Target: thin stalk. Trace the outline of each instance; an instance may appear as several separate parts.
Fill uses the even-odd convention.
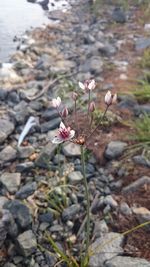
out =
[[[109,105],[107,105],[102,117],[101,118],[98,124],[90,134],[86,139],[86,143],[89,138],[90,140],[90,138],[93,134],[98,128],[105,117],[109,107]]]
[[[85,189],[85,196],[87,203],[86,211],[87,215],[86,230],[86,246],[85,255],[84,259],[87,259],[88,257],[88,252],[90,237],[90,200],[89,196],[88,187],[86,176],[85,169],[85,161],[84,152],[84,148],[85,147],[81,146],[81,159],[82,165],[83,177]]]
[[[59,115],[62,121],[64,121],[64,118],[62,116],[61,112],[60,112],[58,107],[56,108]]]
[[[55,252],[59,254],[63,260],[64,261],[68,264],[68,267],[71,267],[70,261],[68,257],[62,252],[64,251],[61,251],[57,245],[53,240],[49,234],[47,232],[46,234],[46,238],[52,246],[55,251]]]
[[[87,115],[89,119],[90,107],[91,95],[91,91],[89,89],[88,98],[88,114]]]
[[[93,120],[93,113],[91,111],[90,122],[90,129],[91,131]]]
[[[78,122],[77,109],[77,101],[75,98],[74,103],[74,116],[75,126],[77,129],[77,137],[79,133],[79,126]]]
[[[61,144],[60,143],[57,147],[58,161],[58,167],[59,173],[59,177],[61,177],[61,168],[60,155],[61,148]]]

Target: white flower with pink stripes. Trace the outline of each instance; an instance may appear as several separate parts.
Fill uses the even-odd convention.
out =
[[[75,131],[70,128],[71,127],[66,127],[62,121],[60,124],[59,130],[58,128],[58,133],[54,138],[52,141],[52,143],[57,144],[59,144],[66,141],[70,141],[75,135]]]

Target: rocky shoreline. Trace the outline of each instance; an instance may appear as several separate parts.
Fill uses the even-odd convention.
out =
[[[28,34],[20,44],[19,49],[10,59],[10,63],[2,64],[0,71],[0,204],[0,266],[7,267],[54,267],[59,260],[59,256],[54,252],[47,236],[52,237],[62,251],[70,249],[75,257],[79,257],[80,245],[84,238],[82,229],[85,213],[84,188],[82,184],[83,177],[81,163],[80,147],[72,143],[64,144],[60,151],[50,141],[60,123],[60,119],[57,112],[51,105],[52,98],[61,95],[70,111],[74,108],[70,98],[72,89],[77,87],[78,82],[93,77],[100,83],[104,83],[103,71],[106,66],[113,63],[119,72],[119,79],[126,80],[128,67],[135,59],[118,59],[117,56],[125,42],[130,41],[135,47],[135,51],[139,51],[150,46],[150,37],[135,35],[125,37],[114,35],[110,28],[111,23],[127,24],[129,28],[133,28],[134,13],[138,7],[134,6],[127,12],[109,3],[102,16],[96,16],[89,1],[85,0],[71,3],[72,7],[67,12],[55,11],[49,14],[50,19],[59,20],[59,24],[50,24],[44,29],[37,28]],[[128,203],[117,201],[115,194],[121,189],[125,194],[134,192],[143,184],[150,185],[150,177],[144,176],[127,186],[122,188],[123,178],[126,174],[124,170],[118,169],[116,176],[112,171],[111,163],[115,161],[119,162],[119,158],[124,152],[127,143],[119,140],[108,142],[104,154],[106,166],[101,166],[93,154],[87,155],[86,170],[91,200],[91,250],[104,243],[104,247],[90,257],[89,267],[139,267],[149,267],[150,263],[147,259],[127,256],[124,250],[125,237],[119,233],[110,231],[109,224],[109,215],[113,212],[129,216],[134,213],[139,223],[150,220],[150,211],[145,208],[145,214],[135,206],[129,207]],[[130,107],[136,116],[144,112],[150,113],[150,104],[139,105],[135,99],[121,97],[117,108]],[[23,145],[18,148],[17,144],[19,136],[27,120],[32,115],[40,121],[38,125],[32,128]],[[112,88],[112,84],[107,83],[98,92],[103,92]],[[67,266],[64,262],[56,266]],[[115,241],[107,244],[110,239]],[[83,98],[83,103],[88,100]]]

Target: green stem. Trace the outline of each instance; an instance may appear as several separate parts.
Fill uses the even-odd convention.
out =
[[[90,107],[91,95],[91,91],[89,89],[89,92],[88,97],[89,95],[88,100],[88,115],[87,115],[89,119]]]
[[[93,120],[93,113],[91,113],[90,124],[90,129],[91,131]]]
[[[88,252],[90,237],[90,200],[89,196],[88,187],[86,176],[85,169],[85,161],[84,152],[84,148],[85,147],[81,146],[81,157],[82,165],[83,177],[85,189],[85,195],[87,203],[86,211],[87,213],[86,231],[86,247],[84,260],[86,260],[88,257]]]
[[[58,161],[58,162],[59,175],[61,178],[61,168],[60,155],[61,148],[61,144],[60,143],[57,147]]]
[[[77,128],[77,135],[78,137],[79,129],[79,128],[77,116],[77,102],[75,99],[74,104],[75,104],[74,107],[74,111],[75,121],[75,125]]]

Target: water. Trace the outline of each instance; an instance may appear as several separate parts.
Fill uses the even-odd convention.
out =
[[[26,30],[30,30],[32,26],[33,27],[37,27],[40,26],[49,22],[48,18],[45,16],[45,12],[41,7],[39,4],[36,4],[30,3],[25,0],[0,0],[0,62],[7,62],[9,59],[10,55],[16,48],[16,44],[13,40],[14,36],[15,36],[19,37],[23,35]],[[62,8],[61,3],[62,2],[64,8],[65,6],[65,1],[56,1],[56,2],[53,0],[53,4],[56,4],[52,6],[52,2],[49,3],[49,9],[53,10],[54,9]],[[59,3],[59,7],[57,8],[57,3]]]

